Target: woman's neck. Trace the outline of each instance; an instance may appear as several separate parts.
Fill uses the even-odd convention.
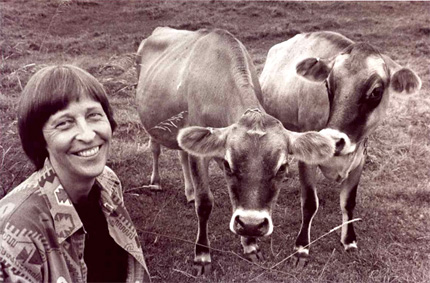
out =
[[[80,178],[73,178],[66,174],[61,174],[61,172],[58,172],[57,175],[61,184],[66,191],[72,203],[79,203],[84,201],[88,199],[88,196],[95,182],[95,178],[90,178],[86,179]]]

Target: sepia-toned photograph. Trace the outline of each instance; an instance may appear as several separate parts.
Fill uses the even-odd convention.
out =
[[[430,283],[430,1],[147,0],[0,0],[0,282],[307,282],[397,282]]]

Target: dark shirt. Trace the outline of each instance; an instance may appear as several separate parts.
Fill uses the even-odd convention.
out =
[[[84,260],[88,269],[87,282],[125,282],[127,274],[127,261],[128,255],[126,251],[121,248],[109,234],[107,222],[99,203],[100,197],[100,188],[96,185],[94,185],[89,195],[87,200],[74,205],[84,226],[85,231],[87,232],[85,241]]]

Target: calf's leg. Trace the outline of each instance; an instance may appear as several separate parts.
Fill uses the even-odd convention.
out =
[[[214,201],[212,192],[210,191],[209,184],[208,171],[209,159],[190,155],[188,156],[194,190],[195,200],[195,207],[198,220],[198,230],[195,251],[194,265],[197,275],[209,274],[211,271],[211,257],[209,248],[208,231],[208,221],[213,205]]]
[[[188,203],[193,202],[195,199],[194,193],[194,189],[191,178],[191,173],[188,158],[189,154],[184,151],[180,150],[179,152],[179,156],[182,169],[184,177],[185,195]]]
[[[159,157],[161,152],[161,148],[160,144],[156,142],[152,139],[150,139],[150,143],[149,146],[151,150],[153,159],[153,167],[149,188],[152,190],[162,190],[161,183],[161,181],[159,171]]]

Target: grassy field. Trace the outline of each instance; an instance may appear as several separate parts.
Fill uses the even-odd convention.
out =
[[[0,0],[0,47],[1,53],[0,76],[0,197],[24,180],[34,170],[22,151],[17,133],[16,106],[21,91],[32,74],[47,64],[72,63],[85,68],[102,82],[108,91],[119,126],[114,135],[114,144],[109,164],[122,180],[128,209],[139,231],[146,259],[154,282],[419,282],[430,282],[430,6],[430,2],[328,2],[271,2],[237,1],[118,1]],[[156,193],[146,191],[130,193],[133,189],[149,183],[151,168],[151,155],[146,149],[148,137],[140,124],[134,102],[135,88],[137,81],[133,55],[141,41],[157,26],[168,26],[190,30],[215,27],[227,29],[247,46],[260,73],[270,47],[300,32],[323,30],[338,31],[356,41],[363,41],[375,45],[398,62],[415,70],[424,82],[421,91],[412,97],[392,97],[387,117],[370,139],[369,157],[366,164],[358,194],[356,216],[363,220],[355,225],[360,249],[354,253],[345,253],[339,241],[340,231],[333,232],[312,245],[310,265],[300,270],[292,268],[288,260],[269,270],[290,255],[300,224],[299,188],[296,164],[290,170],[290,177],[285,183],[273,215],[275,227],[273,235],[260,241],[265,258],[258,266],[242,260],[239,238],[228,230],[231,209],[223,175],[215,165],[211,167],[211,185],[216,200],[209,226],[213,260],[213,274],[202,279],[193,276],[192,261],[197,222],[193,206],[186,204],[177,152],[164,149],[160,162],[164,191]],[[338,186],[320,177],[319,187],[320,207],[311,233],[313,240],[341,223]]]

